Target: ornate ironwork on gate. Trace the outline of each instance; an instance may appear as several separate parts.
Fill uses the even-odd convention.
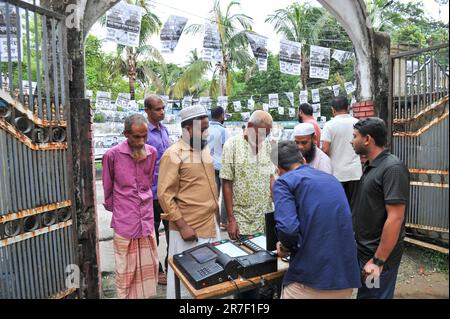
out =
[[[65,17],[28,3],[12,0],[0,0],[0,195],[0,298],[41,298],[62,297],[76,291],[76,282],[70,279],[76,259],[74,249],[76,242],[72,192],[70,156],[71,152],[68,116],[69,109]]]
[[[410,203],[407,215],[407,226],[409,227],[449,233],[449,212],[448,197],[449,177],[448,173],[449,163],[449,129],[448,125],[449,105],[449,43],[437,46],[398,54],[390,56],[390,83],[389,108],[391,116],[392,139],[391,144],[392,152],[398,156],[408,167],[411,175],[410,192]]]

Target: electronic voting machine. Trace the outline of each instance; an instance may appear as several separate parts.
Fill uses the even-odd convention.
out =
[[[183,273],[191,283],[195,289],[201,289],[213,285],[227,281],[230,279],[237,279],[239,275],[244,278],[250,278],[268,273],[277,271],[277,255],[264,249],[266,240],[264,235],[258,233],[253,236],[248,236],[241,242],[245,249],[239,244],[226,240],[210,243],[200,245],[173,256],[174,263]]]

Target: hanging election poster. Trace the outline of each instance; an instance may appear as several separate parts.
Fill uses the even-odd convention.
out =
[[[109,110],[111,109],[111,92],[97,91],[96,96],[96,109],[98,110],[102,109]]]
[[[284,107],[278,107],[278,114],[280,115],[284,115]]]
[[[0,5],[0,60],[3,62],[9,62],[7,61],[15,62],[22,61],[22,50],[20,50],[20,55],[19,57],[18,36],[19,38],[19,44],[22,49],[22,33],[21,29],[20,12],[17,16],[17,7],[11,4],[1,2]],[[8,37],[9,39],[9,47],[8,44]]]
[[[188,18],[172,15],[171,15],[166,22],[163,27],[161,31],[160,38],[162,46],[161,53],[173,53],[177,44],[186,25]]]
[[[106,39],[122,45],[134,47],[139,46],[139,38],[141,25],[141,21],[144,10],[143,8],[136,5],[129,4],[124,1],[123,0],[109,10],[107,14],[106,26],[107,34]]]
[[[277,93],[273,93],[275,94],[270,94],[268,95],[269,101],[269,108],[277,108],[279,105],[279,98]]]
[[[253,109],[254,111],[255,104],[255,100],[254,102],[253,98],[251,98],[247,100],[247,108],[252,111]]]
[[[316,119],[317,118],[321,116],[321,105],[320,103],[316,103],[311,105],[313,109],[313,115]]]
[[[192,105],[192,96],[184,96],[183,100],[182,101],[182,108],[184,108],[188,107]]]
[[[279,61],[280,67],[280,72],[283,73],[293,75],[301,75],[301,43],[285,40],[281,40],[280,43]]]
[[[291,106],[294,106],[294,96],[293,92],[285,92],[285,94],[289,101]]]
[[[211,109],[211,105],[212,105],[210,97],[209,96],[207,97],[199,97],[199,104],[203,106],[208,110]]]
[[[115,104],[116,108],[122,108],[123,110],[127,109],[130,101],[130,93],[118,93],[118,95]]]
[[[304,91],[300,91],[299,98],[300,104],[308,103],[308,94],[307,90],[302,90]]]
[[[353,93],[355,90],[355,88],[352,82],[345,82],[344,84],[346,92],[347,92],[347,94]]]
[[[330,49],[323,47],[311,45],[310,48],[310,78],[329,79],[330,57]]]
[[[241,120],[245,122],[249,122],[248,121],[250,117],[250,112],[242,112],[241,115]]]
[[[267,59],[268,55],[267,44],[267,37],[259,35],[255,33],[246,32],[247,37],[248,41],[250,44],[253,54],[257,62],[258,68],[261,71],[266,71],[267,69]]]
[[[218,108],[219,106],[223,108],[225,112],[227,111],[228,99],[228,97],[226,96],[218,96],[217,100],[217,104]]]
[[[296,109],[294,108],[289,108],[289,117],[295,117],[296,111]]]
[[[215,63],[222,61],[222,54],[220,38],[219,30],[217,24],[206,23],[205,26],[204,37],[203,41],[202,60],[210,62]]]
[[[34,95],[36,91],[37,83],[32,81],[31,84],[31,91],[30,88],[30,82],[27,80],[22,80],[22,85],[23,93],[29,95]]]
[[[128,111],[128,112],[133,113],[139,112],[138,103],[137,105],[136,100],[130,100],[127,107]]]
[[[340,85],[333,85],[332,87],[333,93],[335,97],[339,96],[340,90]]]
[[[242,108],[241,103],[240,101],[233,101],[234,111],[237,112],[241,112]]]
[[[312,102],[314,103],[318,103],[320,102],[320,98],[319,89],[311,89],[312,98]]]
[[[336,50],[334,50],[332,56],[332,58],[339,62],[340,64],[344,63],[348,60],[353,57],[353,53],[348,51]]]

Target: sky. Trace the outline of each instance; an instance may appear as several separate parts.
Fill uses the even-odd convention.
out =
[[[286,7],[294,2],[293,0],[241,0],[241,12],[253,18],[253,30],[257,33],[268,37],[268,50],[274,52],[278,52],[280,36],[275,33],[271,24],[264,22],[267,16],[278,9]],[[187,26],[194,24],[204,24],[208,20],[212,6],[214,0],[151,0],[154,11],[163,23],[165,22],[170,15],[176,15],[188,18]],[[196,48],[200,54],[202,46],[202,34],[192,35],[183,34],[173,54],[164,54],[163,56],[166,62],[174,63],[180,65],[186,64],[190,51]],[[449,17],[449,4],[441,6],[441,12],[439,15],[439,5],[433,0],[423,0],[425,12],[435,19],[448,23]],[[106,29],[97,22],[90,31],[100,39],[106,39]],[[112,42],[103,40],[103,50],[109,52],[115,50],[116,45]],[[159,39],[159,35],[155,35],[149,40],[150,44],[161,50],[161,45]],[[308,2],[315,6],[321,6],[318,2],[312,0]],[[330,44],[331,49],[340,49],[335,43]],[[229,4],[230,0],[223,0],[223,5]],[[400,0],[402,3],[411,2],[411,0]]]

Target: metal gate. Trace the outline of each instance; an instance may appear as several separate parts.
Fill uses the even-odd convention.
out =
[[[66,272],[72,272],[76,263],[74,249],[76,242],[72,191],[70,155],[70,131],[67,119],[69,112],[65,17],[21,1],[0,0],[0,206],[0,298],[42,298],[63,297],[75,291],[76,287]]]
[[[449,43],[433,47],[392,55],[390,59],[390,83],[389,108],[391,115],[392,138],[391,143],[392,152],[400,158],[409,168],[411,178],[410,187],[410,203],[407,215],[407,225],[408,227],[449,233],[449,211],[448,192],[449,178],[448,174],[449,158],[449,129],[448,125],[449,85]]]

